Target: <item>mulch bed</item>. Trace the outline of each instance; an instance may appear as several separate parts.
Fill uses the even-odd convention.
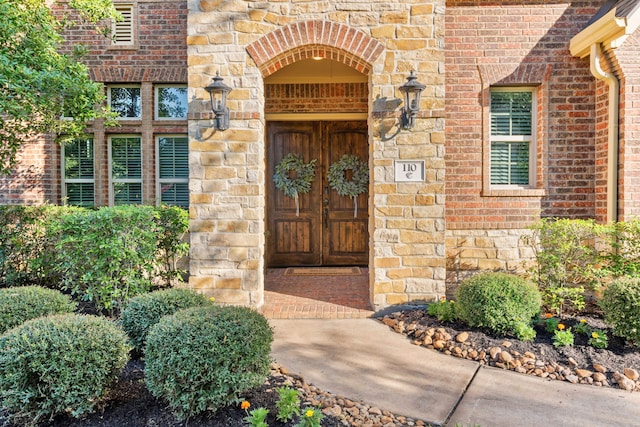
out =
[[[544,325],[540,324],[535,327],[536,337],[533,341],[523,342],[512,336],[499,336],[488,331],[471,328],[459,322],[441,322],[423,309],[415,309],[390,313],[381,320],[396,331],[405,335],[415,344],[440,351],[446,354],[478,361],[482,364],[513,370],[521,373],[540,376],[547,378],[594,385],[619,387],[630,391],[635,390],[640,391],[640,380],[633,378],[640,369],[640,348],[632,346],[620,337],[616,337],[598,314],[593,312],[583,316],[567,316],[560,319],[568,328],[574,327],[583,318],[591,328],[607,331],[609,346],[605,349],[597,349],[588,344],[588,337],[582,334],[574,334],[575,341],[573,346],[555,347],[553,343],[553,334],[547,331]],[[433,336],[427,339],[427,332],[440,331],[438,338],[446,338],[436,345]],[[459,342],[455,339],[464,332],[465,342]]]
[[[133,359],[127,364],[118,381],[105,400],[102,406],[93,413],[81,419],[76,419],[66,416],[58,416],[52,422],[42,423],[40,427],[185,427],[247,427],[244,419],[248,414],[238,405],[232,405],[219,409],[215,413],[209,412],[193,417],[185,422],[178,421],[164,401],[154,398],[144,385],[144,362],[139,359]],[[261,407],[269,408],[269,414],[266,420],[270,427],[290,427],[295,425],[294,421],[283,423],[276,419],[278,394],[276,388],[297,383],[296,377],[285,375],[276,367],[263,385],[246,393],[243,398],[251,403],[250,410]],[[336,417],[325,415],[322,421],[322,426],[333,427],[345,425]],[[0,427],[14,427],[10,422],[0,413]],[[301,394],[303,406],[313,406],[310,401]]]

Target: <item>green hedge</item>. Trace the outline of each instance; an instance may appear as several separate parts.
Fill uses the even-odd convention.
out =
[[[184,241],[188,228],[188,212],[178,207],[125,206],[92,210],[79,208],[44,206],[38,207],[0,206],[0,286],[9,286],[17,284],[41,284],[46,287],[63,288],[85,300],[94,302],[99,310],[116,313],[127,298],[149,291],[153,286],[165,286],[179,282],[185,273],[178,268],[178,260],[188,253],[188,244]]]
[[[243,393],[263,383],[270,371],[270,348],[273,336],[267,321],[262,315],[248,308],[210,306],[182,310],[173,315],[164,317],[149,331],[145,352],[145,381],[150,392],[156,397],[165,399],[179,418],[184,419],[207,410],[213,410],[237,402]]]
[[[72,314],[62,314],[30,320],[0,336],[0,404],[9,411],[14,421],[21,424],[36,425],[59,414],[67,414],[74,417],[80,417],[92,411],[108,391],[110,385],[116,381],[118,375],[127,362],[130,349],[126,334],[106,318]]]
[[[0,285],[5,287],[28,284],[37,284],[48,287],[54,285],[60,281],[58,274],[54,272],[55,258],[54,246],[56,237],[51,227],[58,221],[60,217],[68,213],[82,211],[82,208],[53,206],[46,205],[36,206],[0,205]]]
[[[605,289],[602,300],[599,303],[604,312],[605,319],[613,328],[615,334],[628,340],[636,346],[640,346],[640,278],[634,277],[626,277],[613,282]]]
[[[148,332],[163,316],[173,314],[182,309],[213,304],[205,296],[189,289],[179,288],[175,288],[152,292],[147,294],[140,295],[129,300],[121,314],[121,322],[124,329],[130,338],[133,345],[139,351],[143,350]]]
[[[458,318],[469,325],[475,327],[487,328],[497,333],[514,332],[518,323],[530,324],[533,318],[540,313],[541,299],[540,293],[534,284],[518,276],[504,273],[489,272],[477,274],[461,282],[455,294],[455,305]]]
[[[70,297],[58,291],[35,286],[25,286],[0,289],[0,334],[11,328],[18,326],[28,320],[48,315],[55,314],[72,313],[76,307],[76,303],[72,301]]]
[[[63,277],[63,285],[75,295],[80,295],[83,299],[96,302],[97,306],[111,312],[118,310],[124,301],[133,296],[148,292],[152,286],[151,279],[155,270],[156,242],[158,231],[155,209],[149,206],[124,206],[66,215],[62,217],[57,229],[60,237],[56,244],[57,256],[56,270]]]

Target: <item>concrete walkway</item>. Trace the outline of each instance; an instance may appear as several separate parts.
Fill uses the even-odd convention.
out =
[[[275,335],[272,353],[276,361],[289,370],[300,375],[308,382],[324,390],[388,410],[396,414],[423,420],[437,426],[452,426],[456,425],[491,427],[510,426],[640,426],[640,394],[614,389],[552,381],[482,366],[475,362],[449,356],[413,345],[403,336],[394,332],[375,319],[350,319],[346,320],[304,319],[288,320],[270,319]]]

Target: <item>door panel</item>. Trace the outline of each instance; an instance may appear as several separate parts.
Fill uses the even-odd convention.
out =
[[[358,208],[356,217],[352,198],[340,196],[329,187],[327,173],[330,165],[346,154],[355,154],[368,163],[368,150],[366,122],[338,122],[269,122],[267,128],[268,143],[267,158],[267,186],[268,190],[267,263],[270,267],[299,265],[363,265],[368,263],[368,192],[357,197]],[[299,196],[299,215],[296,216],[295,201],[276,188],[273,179],[275,166],[290,153],[301,155],[306,163],[316,158],[316,175],[310,192]]]
[[[368,162],[368,148],[366,122],[330,122],[326,127],[324,150],[324,172],[323,177],[325,234],[323,238],[323,262],[328,265],[345,265],[368,264],[368,191],[357,196],[357,214],[353,199],[347,196],[341,196],[334,190],[330,188],[327,176],[330,165],[340,160],[344,154],[356,155],[366,163]],[[351,178],[351,171],[347,170],[345,174],[347,180]]]
[[[303,265],[321,265],[321,211],[318,207],[321,202],[321,182],[319,178],[320,148],[318,131],[319,125],[313,122],[301,123],[278,122],[268,124],[268,138],[269,142],[267,179],[269,224],[267,240],[268,262],[270,266]],[[276,188],[273,179],[275,166],[291,152],[302,156],[306,164],[316,158],[316,178],[309,193],[299,195],[299,212],[297,216],[295,201]]]

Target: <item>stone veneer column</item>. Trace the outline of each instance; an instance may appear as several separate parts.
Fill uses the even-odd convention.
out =
[[[263,302],[264,276],[265,154],[263,78],[289,64],[319,52],[332,59],[343,62],[370,76],[370,241],[371,300],[376,309],[396,304],[433,300],[445,292],[444,153],[444,2],[407,4],[398,2],[386,3],[295,1],[261,2],[243,1],[190,0],[188,26],[190,174],[191,206],[191,286],[216,297],[219,302],[260,306]],[[390,124],[400,111],[374,112],[381,98],[393,99],[401,96],[398,90],[413,69],[419,80],[427,85],[414,129],[385,142],[380,139],[380,123]],[[218,70],[230,87],[231,127],[226,132],[212,131],[206,86]],[[419,183],[398,183],[394,181],[394,159],[426,161],[426,181]]]
[[[202,2],[202,8],[197,0],[188,2],[188,54],[190,111],[189,116],[191,249],[190,256],[190,286],[216,298],[219,302],[260,307],[264,298],[264,215],[265,197],[264,174],[264,148],[263,85],[258,70],[248,64],[243,34],[237,31],[235,17],[247,11],[247,5],[241,2],[225,2],[218,11],[213,2]],[[231,127],[225,131],[212,130],[212,114],[209,108],[209,95],[204,89],[217,71],[233,89],[227,102],[231,112]]]

